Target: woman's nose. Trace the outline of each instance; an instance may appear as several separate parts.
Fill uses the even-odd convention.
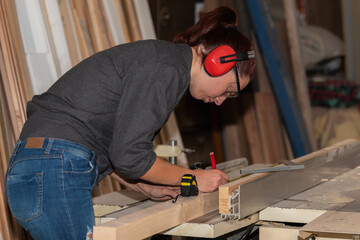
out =
[[[226,99],[226,97],[224,96],[218,96],[220,97],[216,97],[214,102],[215,102],[216,105],[220,106]]]

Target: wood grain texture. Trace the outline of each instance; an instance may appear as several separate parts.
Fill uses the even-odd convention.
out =
[[[265,163],[277,163],[283,160],[287,159],[286,151],[284,147],[285,146],[284,141],[282,135],[282,131],[279,116],[274,97],[271,93],[263,93],[259,92],[254,95],[256,114],[257,112],[257,119],[259,126],[259,130],[261,138],[261,145],[263,150]]]
[[[142,239],[163,231],[211,212],[217,209],[218,203],[218,195],[217,191],[212,193],[202,193],[195,197],[183,198],[179,198],[175,204],[170,201],[164,202],[156,205],[119,218],[114,220],[94,227],[94,240],[107,239],[107,240],[120,239]]]
[[[304,120],[305,125],[312,148],[316,149],[313,125],[313,120],[311,110],[310,100],[307,81],[305,67],[302,61],[302,58],[300,50],[300,41],[298,31],[297,21],[296,16],[297,16],[296,11],[295,0],[283,0],[285,19],[287,31],[288,41],[290,50],[291,62],[292,65],[295,89],[297,97]]]

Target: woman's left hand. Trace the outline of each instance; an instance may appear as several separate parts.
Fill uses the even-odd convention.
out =
[[[137,185],[137,190],[147,196],[154,200],[166,200],[174,198],[179,195],[181,191],[180,187],[172,186],[165,186],[149,184],[142,182],[138,182]]]
[[[124,178],[119,171],[115,170],[110,176],[120,183],[126,187],[131,189],[142,193],[146,196],[154,200],[166,200],[174,198],[180,194],[182,189],[178,186],[169,186],[152,184],[147,182],[141,181],[129,181]]]

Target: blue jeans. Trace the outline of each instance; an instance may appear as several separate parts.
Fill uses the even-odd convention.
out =
[[[92,188],[96,180],[98,173],[96,165],[96,157],[94,152],[79,144],[64,140],[51,138],[29,138],[24,141],[18,141],[10,160],[5,178],[5,185],[6,193],[10,209],[16,220],[28,231],[35,240],[42,239],[70,239],[83,240],[92,238],[92,231],[94,224],[94,214],[91,193]]]

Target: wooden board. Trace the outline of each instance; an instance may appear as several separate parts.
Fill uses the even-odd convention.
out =
[[[245,93],[242,97],[241,105],[243,113],[243,120],[245,127],[245,132],[246,132],[250,148],[251,158],[251,163],[264,163],[264,157],[263,148],[262,148],[260,135],[259,128],[257,124],[256,114],[255,109],[255,105],[251,95],[249,93]]]
[[[148,1],[138,0],[133,0],[134,5],[138,20],[138,22],[142,38],[143,39],[156,39],[156,37],[154,25],[152,19]]]
[[[295,86],[295,89],[306,128],[311,145],[313,149],[316,149],[315,144],[314,131],[313,127],[310,100],[307,81],[305,67],[302,62],[300,48],[298,29],[297,24],[297,20],[296,16],[297,12],[294,0],[283,0],[284,9],[288,40],[290,51],[291,61]]]
[[[190,221],[182,224],[174,228],[162,233],[162,234],[169,235],[185,237],[210,238],[216,238],[224,235],[236,230],[241,229],[257,222],[258,220],[258,212],[246,218],[240,220],[230,221],[221,217],[218,212],[219,211],[215,211],[210,213]]]
[[[68,71],[72,66],[68,45],[66,40],[65,33],[62,21],[63,17],[60,15],[60,11],[58,3],[50,0],[43,0],[43,5],[44,18],[48,21],[43,21],[47,23],[48,34],[54,49],[54,55],[57,61],[59,69],[58,70],[60,75],[61,75]],[[69,45],[72,46],[76,46],[75,42]]]
[[[217,210],[218,204],[218,195],[217,191],[212,193],[202,193],[195,197],[183,198],[179,198],[175,204],[170,201],[163,202],[156,205],[116,219],[100,225],[94,226],[94,240],[107,239],[107,240],[116,239],[142,239],[176,226],[183,223],[204,215],[210,212]]]
[[[343,173],[351,168],[358,166],[355,156],[360,153],[360,142],[353,139],[341,142],[333,146],[322,149],[294,160],[295,163],[300,163],[305,165],[305,169],[301,170],[267,173],[252,174],[230,183],[224,185],[219,188],[219,212],[222,214],[233,214],[231,210],[233,206],[231,200],[235,190],[239,192],[240,201],[238,210],[243,217],[260,210],[306,189],[319,184],[324,176],[329,177],[334,177]]]
[[[102,0],[102,4],[104,8],[105,13],[104,16],[112,36],[113,41],[111,45],[116,45],[126,43],[130,41],[130,38],[127,30],[127,26],[125,24],[123,14],[120,3],[120,1],[114,0],[108,1],[110,0]]]
[[[41,2],[33,2],[27,1],[21,4],[19,1],[15,1],[18,14],[20,28],[25,50],[27,64],[29,71],[34,94],[39,94],[47,90],[58,78],[60,74],[57,70],[56,64],[51,46],[44,21],[43,16]]]
[[[259,127],[259,132],[261,136],[261,145],[263,150],[265,163],[276,163],[287,158],[284,141],[282,137],[282,131],[279,117],[276,105],[275,100],[272,94],[268,93],[263,93],[259,92],[254,94],[255,105]]]
[[[133,0],[121,0],[122,5],[124,10],[124,13],[127,25],[128,25],[128,30],[130,34],[131,38],[131,41],[136,41],[141,40],[143,39],[141,34],[138,20],[134,4]]]
[[[99,0],[86,0],[87,4],[86,19],[87,17],[88,24],[90,31],[90,36],[91,36],[94,47],[94,51],[97,52],[104,50],[110,47],[110,42],[108,38],[107,31],[103,17]]]
[[[11,225],[9,214],[8,207],[5,194],[5,190],[4,171],[1,165],[0,166],[0,217],[1,221],[0,226],[0,238],[2,235],[2,239],[12,239],[12,238]],[[4,155],[0,155],[0,160],[4,161],[3,156]]]
[[[288,71],[286,63],[283,56],[279,42],[266,1],[252,0],[248,0],[246,1],[255,31],[257,39],[272,85],[273,90],[276,97],[280,112],[292,146],[294,154],[297,158],[311,152],[311,147],[308,138],[304,123],[294,91],[290,75]]]
[[[21,38],[19,25],[18,16],[15,5],[15,1],[9,0],[5,0],[4,5],[7,15],[9,27],[9,31],[11,35],[11,41],[14,47],[15,61],[18,67],[19,72],[19,76],[20,86],[22,86],[22,92],[24,95],[23,103],[25,106],[26,101],[30,100],[33,95],[33,91],[31,85],[29,72],[26,63],[25,54],[23,45],[24,45]]]
[[[58,3],[65,36],[71,60],[71,65],[74,66],[81,61],[81,53],[80,46],[78,38],[78,36],[76,33],[75,19],[73,15],[73,11],[75,11],[70,5],[70,4],[69,0],[59,0]]]
[[[311,232],[334,233],[339,234],[360,235],[360,212],[348,212],[330,211],[332,212],[327,212],[314,220],[300,229],[300,231]]]

